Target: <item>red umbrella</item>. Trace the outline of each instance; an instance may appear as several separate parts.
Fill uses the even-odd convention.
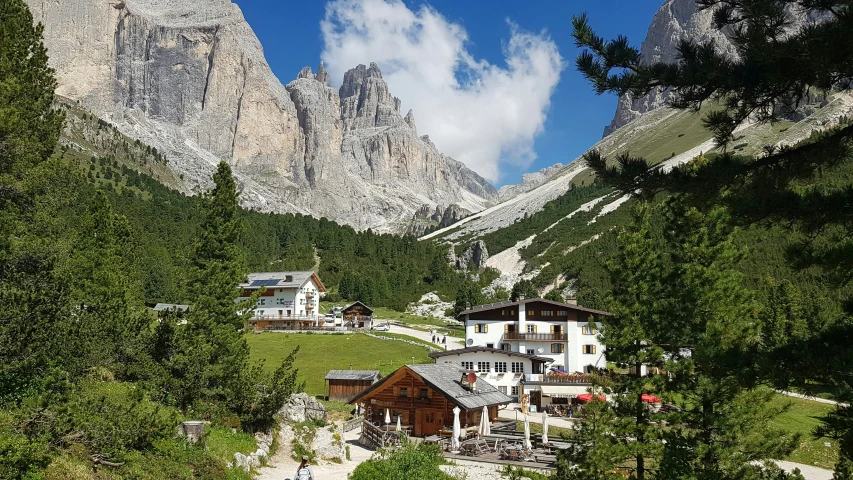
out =
[[[580,401],[585,403],[591,401],[593,398],[592,394],[586,393],[584,394],[578,395],[576,398]],[[602,401],[606,401],[606,398],[600,395],[596,395],[597,400]]]
[[[641,398],[642,402],[649,403],[662,403],[662,401],[660,398],[650,394],[642,393]]]

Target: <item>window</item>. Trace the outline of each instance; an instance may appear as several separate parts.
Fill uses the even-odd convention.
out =
[[[542,311],[542,316],[547,317],[553,316],[553,311]]]
[[[507,362],[495,362],[495,372],[500,373],[506,373],[507,371]]]
[[[265,305],[265,300],[267,299],[263,299],[263,298],[259,300],[259,304],[261,305]]]
[[[534,310],[531,310],[526,313],[531,316],[535,316],[536,315]]]
[[[488,372],[490,369],[490,362],[477,362],[477,370],[481,372]]]
[[[537,326],[535,325],[527,325],[527,333],[537,333]]]
[[[486,346],[488,348],[494,348],[494,343],[487,343]]]
[[[462,368],[466,370],[472,370],[474,369],[474,365],[472,361],[462,361],[461,364]]]
[[[475,333],[487,333],[488,331],[488,325],[486,324],[476,324],[475,327]]]
[[[499,386],[498,389],[501,393],[506,394],[507,394],[507,387],[505,386]]]
[[[512,373],[524,373],[524,366],[523,362],[512,362],[511,366],[512,370]]]
[[[406,387],[401,387],[399,391],[399,397],[407,397],[408,395],[408,388]]]
[[[535,355],[536,353],[534,349],[527,349],[527,351],[526,353],[530,355]]]
[[[551,353],[563,353],[564,351],[564,344],[560,343],[554,343],[552,344],[551,345]]]
[[[429,389],[427,388],[420,388],[419,398],[421,399],[425,399],[429,397]]]
[[[512,351],[511,344],[506,343],[502,343],[501,345],[500,343],[501,350],[505,351],[510,352]]]
[[[557,311],[557,316],[568,316],[568,311],[564,310],[560,310],[562,311]]]
[[[595,354],[596,352],[596,345],[583,345],[583,353],[586,354]]]
[[[435,416],[434,412],[426,412],[425,415],[425,423],[431,423],[429,424],[435,423]]]
[[[583,325],[582,328],[582,334],[587,335],[593,335],[597,334],[597,330],[595,327],[588,325]]]
[[[516,396],[519,394],[518,386],[512,386],[511,389],[511,395]]]

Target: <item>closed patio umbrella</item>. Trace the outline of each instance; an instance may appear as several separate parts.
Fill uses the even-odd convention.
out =
[[[525,415],[524,424],[524,449],[532,449],[532,444],[530,440],[530,431],[529,416]]]
[[[451,451],[458,451],[460,445],[459,438],[461,434],[461,430],[460,421],[459,415],[461,411],[459,407],[455,406],[453,410],[454,416],[452,437],[451,440]]]
[[[386,425],[391,423],[390,410],[387,408],[386,407],[385,414],[385,418],[384,420]]]
[[[542,443],[547,445],[548,443],[548,439],[547,435],[548,431],[548,424],[547,422],[548,418],[547,413],[543,411],[542,414]]]
[[[491,434],[490,429],[490,425],[488,413],[488,409],[484,405],[478,432],[480,436],[487,436]]]
[[[402,431],[401,420],[401,416],[398,416],[397,419],[397,423],[396,430],[397,432],[401,432]]]

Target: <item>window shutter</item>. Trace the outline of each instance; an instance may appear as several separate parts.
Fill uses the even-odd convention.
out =
[[[509,324],[505,324],[504,329],[504,333],[508,333],[509,329]]]
[[[400,387],[395,386],[394,388],[393,386],[393,396],[398,398],[399,394]]]
[[[552,325],[550,327],[550,333],[553,334],[555,333],[555,327],[556,326]]]
[[[483,333],[488,333],[488,324],[484,324],[483,327]]]
[[[538,333],[538,327],[537,325],[533,325],[533,333]]]

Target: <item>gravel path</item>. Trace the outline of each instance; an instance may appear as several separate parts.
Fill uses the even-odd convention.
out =
[[[428,342],[432,343],[432,335],[427,331],[423,331],[407,327],[399,323],[394,323],[391,328],[391,333],[395,333],[407,335]],[[451,337],[447,337],[447,342],[446,346],[448,350],[458,349],[463,347],[464,340],[459,338]],[[381,335],[382,332],[372,332]],[[459,328],[465,328],[460,326]]]
[[[776,390],[776,392],[787,396],[804,399],[820,403],[826,404],[846,406],[846,403],[837,402],[833,400],[810,396],[802,394],[789,391],[781,390]]]
[[[346,480],[348,475],[361,463],[368,460],[374,452],[359,445],[357,441],[361,430],[355,430],[344,434],[343,439],[350,447],[351,461],[344,460],[342,464],[326,463],[319,465],[312,465],[311,467],[317,480]],[[260,468],[257,480],[278,480],[293,479],[299,464],[290,458],[290,444],[280,446],[278,452],[270,459],[268,467]]]

